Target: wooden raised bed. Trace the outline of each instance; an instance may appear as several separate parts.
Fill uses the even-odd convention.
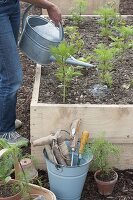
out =
[[[53,0],[50,2],[52,2],[57,5],[60,9],[63,15],[69,15],[71,13],[71,9],[75,7],[75,0],[67,0],[63,1],[57,0]],[[95,14],[95,11],[99,8],[103,6],[107,3],[109,2],[113,2],[113,0],[88,0],[88,6],[85,13],[83,14],[87,14],[90,15]],[[120,0],[115,0],[116,4],[116,8],[119,9],[119,4]],[[43,9],[42,12],[44,14],[46,14],[46,10]]]
[[[37,64],[35,80],[32,99],[31,104],[30,112],[31,134],[31,142],[36,139],[46,136],[60,128],[70,131],[70,125],[72,121],[77,118],[81,118],[80,134],[84,130],[89,130],[91,137],[96,136],[100,132],[105,131],[107,139],[114,143],[118,144],[121,149],[120,159],[116,162],[114,166],[120,169],[126,169],[133,168],[133,105],[117,105],[83,104],[54,104],[38,103],[39,90],[41,73],[41,66]],[[45,165],[44,158],[42,151],[43,151],[43,147],[33,147],[31,143],[31,152],[34,157],[38,159],[38,168],[45,169]]]

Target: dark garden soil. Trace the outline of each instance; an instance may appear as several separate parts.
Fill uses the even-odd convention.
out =
[[[106,96],[107,97],[101,99],[92,97],[92,95],[87,99],[88,103],[93,103],[91,102],[100,103],[112,103],[114,98],[115,103],[132,103],[133,88],[128,89],[126,90],[121,88],[121,84],[122,85],[129,82],[129,80],[133,79],[133,74],[132,70],[133,64],[133,52],[129,50],[129,54],[126,54],[122,59],[118,60],[118,66],[120,67],[115,67],[113,71],[114,81],[113,88],[110,90],[113,90],[113,96],[110,91]],[[19,131],[24,137],[30,138],[30,105],[32,94],[34,80],[35,74],[35,64],[20,52],[20,56],[23,67],[23,71],[24,75],[23,80],[23,84],[21,88],[18,93],[17,114],[17,118],[23,121],[23,126]],[[114,191],[112,195],[105,197],[101,196],[97,191],[96,185],[94,181],[93,174],[92,172],[88,174],[84,188],[81,200],[102,200],[106,199],[123,200],[133,200],[133,170],[128,170],[122,171],[118,170],[119,179]],[[96,29],[92,29],[92,24],[94,24],[95,20],[89,22],[89,27],[86,23],[86,30],[82,32],[84,38],[86,37],[89,38],[90,36],[95,39],[88,41],[87,48],[88,53],[96,44],[96,41],[99,39],[97,31],[95,34]],[[133,14],[133,4],[132,0],[121,0],[120,9],[121,14]],[[86,73],[89,78],[86,83],[86,79],[82,80],[81,84],[85,85],[87,82],[88,88],[93,84],[92,77],[94,78],[95,83],[97,83],[97,72],[94,68],[90,70],[83,70],[83,74]],[[44,187],[49,188],[49,184],[47,174],[47,172],[39,171],[39,177],[41,178]],[[50,70],[50,67],[44,67],[43,73],[47,73],[50,71],[51,74],[50,79],[46,81],[50,83],[50,85],[54,83],[54,87],[55,87],[55,79],[53,75],[51,75],[55,72]],[[75,103],[77,103],[79,100],[84,103],[84,99],[89,93],[87,89],[85,89],[79,94]],[[31,13],[36,14],[40,14],[40,9],[33,9]],[[21,3],[22,13],[27,6],[27,3]],[[74,84],[73,88],[76,87],[76,92],[79,91],[78,84],[74,80],[73,84]],[[24,148],[23,151],[25,153],[30,153],[30,145],[28,148]],[[48,103],[51,97],[46,96],[45,99]],[[133,23],[133,19],[130,17],[130,23]],[[121,68],[121,63],[123,63],[125,67]],[[116,75],[118,75],[117,81],[115,79]],[[89,33],[85,37],[86,31]],[[108,101],[106,100],[108,95]],[[61,98],[58,100],[61,101]],[[82,101],[79,99],[83,99]],[[52,93],[52,91],[49,92]],[[49,95],[49,93],[46,94]]]
[[[116,176],[117,177],[115,172],[114,171],[110,171],[110,173],[106,173],[100,172],[97,173],[96,178],[101,181],[105,181],[105,182],[114,180],[115,178],[116,180]]]
[[[133,170],[123,170],[125,171],[116,170],[118,174],[118,181],[112,194],[106,197],[103,196],[99,194],[97,190],[97,186],[94,180],[94,176],[93,172],[89,172],[87,176],[85,184],[83,190],[81,200],[118,200],[133,200]],[[41,177],[41,181],[42,181],[44,187],[49,189],[49,185],[47,172],[41,171],[39,171],[39,176]]]
[[[130,84],[133,79],[133,49],[128,50],[122,55],[117,58],[116,59],[113,64],[113,69],[111,73],[113,77],[113,84],[111,88],[104,92],[103,90],[95,94],[93,88],[95,85],[99,84],[99,78],[97,68],[92,68],[88,69],[84,68],[81,71],[82,75],[73,79],[68,89],[66,103],[79,104],[83,104],[87,103],[94,104],[133,104],[133,86],[127,89],[125,85]],[[42,74],[41,78],[40,91],[39,102],[52,103],[62,103],[62,88],[60,83],[57,79],[55,75],[58,67],[56,64],[46,65],[42,68]],[[97,18],[88,18],[83,20],[85,21],[80,26],[79,31],[84,41],[84,51],[86,51],[88,55],[91,54],[96,47],[100,43],[107,43],[111,42],[107,40],[107,38],[100,36],[100,26]],[[126,18],[126,22],[128,25],[133,25],[133,17]],[[67,20],[66,25],[72,25],[72,23]],[[92,62],[93,64],[93,59]]]
[[[119,9],[121,14],[124,15],[133,15],[133,1],[131,0],[120,0],[120,5]]]
[[[3,186],[0,186],[0,197],[10,197],[15,195],[19,193],[20,193],[20,187],[19,186],[15,186],[12,184],[6,184],[5,186],[1,185]]]

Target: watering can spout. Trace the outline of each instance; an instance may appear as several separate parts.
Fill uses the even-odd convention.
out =
[[[94,67],[94,65],[92,64],[81,61],[80,61],[76,59],[72,56],[70,56],[70,57],[66,59],[66,64],[68,64],[76,66],[82,66],[88,68]],[[50,62],[56,62],[56,58],[54,56],[50,56]]]

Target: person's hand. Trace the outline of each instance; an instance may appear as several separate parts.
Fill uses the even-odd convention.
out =
[[[47,7],[47,11],[50,18],[55,24],[56,26],[60,25],[58,24],[61,23],[62,19],[60,10],[59,9],[56,5],[52,4],[48,9]]]

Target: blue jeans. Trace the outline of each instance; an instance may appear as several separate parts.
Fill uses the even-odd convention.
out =
[[[0,133],[1,135],[5,133],[6,132],[14,131],[15,130],[16,108],[17,96],[17,92],[21,85],[22,81],[22,68],[20,63],[19,54],[17,48],[17,43],[19,31],[20,21],[20,9],[19,0],[0,0]]]

